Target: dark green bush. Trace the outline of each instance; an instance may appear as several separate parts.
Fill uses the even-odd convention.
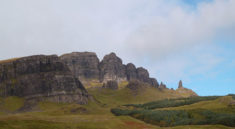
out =
[[[131,106],[139,108],[148,109],[167,108],[165,107],[176,107],[186,105],[188,105],[202,101],[214,100],[220,97],[218,96],[208,96],[204,97],[194,97],[184,98],[172,99],[168,99],[157,101],[147,103],[143,104],[128,104],[123,106]]]
[[[235,113],[230,114],[218,113],[207,110],[202,109],[186,110],[188,111],[182,110],[158,110],[154,111],[150,110],[129,110],[115,109],[111,109],[111,112],[116,115],[128,115],[146,122],[148,123],[155,124],[161,126],[169,126],[188,125],[208,125],[221,124],[223,125],[235,127]]]

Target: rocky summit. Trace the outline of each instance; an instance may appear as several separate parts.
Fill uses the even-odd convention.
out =
[[[56,102],[75,102],[79,104],[86,104],[88,101],[88,93],[78,79],[74,77],[68,67],[55,55],[47,56],[42,55],[33,56],[25,57],[13,60],[14,61],[0,63],[0,96],[2,97],[13,96],[17,96],[26,98],[26,100],[46,100]]]
[[[190,89],[184,87],[183,84],[182,80],[180,80],[178,85],[178,89],[176,91],[182,95],[186,94],[186,96],[198,96],[195,92]]]
[[[136,68],[134,64],[130,63],[126,64],[128,65],[123,64],[122,60],[114,53],[113,52],[109,54],[104,56],[104,57],[100,62],[96,54],[91,52],[74,52],[72,53],[65,54],[61,56],[60,55],[60,59],[67,65],[74,75],[76,77],[83,82],[85,82],[93,80],[97,80],[102,83],[105,83],[109,81],[116,81],[119,83],[125,81],[137,80],[142,82],[147,83],[154,87],[158,88],[160,86],[155,78],[150,78],[149,76],[149,72],[145,69],[142,67]]]
[[[178,86],[178,88],[183,88],[182,80],[180,80]]]
[[[99,65],[100,71],[100,81],[105,82],[109,81],[110,80],[115,80],[119,82],[121,81],[125,81],[127,80],[126,75],[125,65],[123,65],[122,60],[118,57],[117,57],[115,53],[111,53],[108,55],[104,56],[103,60],[101,61]]]

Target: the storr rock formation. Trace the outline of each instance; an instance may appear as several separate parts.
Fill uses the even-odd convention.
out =
[[[175,90],[181,94],[189,94],[191,96],[198,96],[195,92],[190,89],[183,87],[183,83],[180,79],[178,86],[178,88],[179,89]]]
[[[46,100],[56,102],[75,102],[81,104],[86,104],[88,100],[88,93],[78,79],[74,77],[69,69],[56,55],[48,56],[39,55],[37,56],[33,56],[20,58],[15,60],[3,63],[0,63],[0,97],[15,96],[23,97],[29,100]]]
[[[76,77],[80,80],[85,83],[85,82],[93,80],[96,80],[100,82],[105,83],[109,81],[117,81],[118,83],[124,81],[138,80],[139,81],[150,84],[152,86],[157,88],[159,85],[156,79],[152,78],[149,77],[149,74],[147,70],[141,67],[137,68],[136,68],[134,64],[130,63],[126,65],[124,65],[122,61],[119,57],[117,57],[115,53],[111,53],[107,55],[105,55],[101,63],[95,53],[87,52],[72,52],[74,53],[66,54],[62,55],[60,58],[64,63],[68,65],[70,69]]]

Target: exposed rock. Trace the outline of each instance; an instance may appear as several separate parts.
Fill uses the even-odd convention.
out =
[[[118,57],[117,57],[115,53],[111,53],[108,55],[104,56],[104,57],[99,66],[100,70],[100,81],[102,82],[106,82],[110,80],[114,80],[119,82],[122,81],[126,81],[127,79],[125,65],[122,64],[122,60]]]
[[[149,74],[147,70],[142,67],[138,67],[140,68],[137,68],[137,76],[138,80],[139,80],[143,82],[148,82],[149,80]]]
[[[88,110],[86,108],[82,107],[77,107],[73,108],[69,111],[72,113],[88,113]]]
[[[154,78],[149,78],[147,83],[156,88],[159,88],[159,84],[157,80]]]
[[[89,84],[88,82],[92,80],[98,80],[103,83],[105,83],[110,80],[114,80],[118,82],[118,83],[122,81],[138,80],[149,84],[153,86],[154,87],[158,87],[159,85],[156,79],[152,78],[149,78],[149,74],[147,70],[141,67],[136,69],[135,65],[131,63],[130,63],[125,66],[122,62],[122,60],[118,57],[117,57],[115,53],[111,53],[105,56],[101,62],[99,64],[99,60],[95,53],[89,52],[72,52],[74,53],[66,54],[63,55],[59,58],[67,65],[68,65],[73,74],[81,81],[85,84]]]
[[[60,58],[70,69],[75,76],[75,77],[79,78],[79,80],[83,81],[91,79],[99,79],[99,67],[98,69],[99,64],[99,60],[96,54],[92,52],[72,52],[74,53],[65,54],[61,56],[60,57]]]
[[[198,96],[195,92],[190,89],[186,88],[183,87],[183,84],[181,80],[180,80],[178,85],[178,89],[176,91],[183,95],[190,96]]]
[[[146,83],[147,83],[152,86],[158,88],[159,86],[159,84],[155,78],[150,78],[149,75],[148,71],[145,69],[141,67],[140,67],[136,69],[136,68],[132,63],[128,63],[126,66],[126,70],[127,76],[128,81],[134,80],[138,80],[143,82]]]
[[[146,84],[140,81],[136,80],[131,80],[126,87],[132,90],[137,90],[145,87],[146,85]]]
[[[130,63],[129,62],[126,66],[126,68],[127,80],[130,80],[128,81],[133,80],[137,80],[137,70],[134,64]]]
[[[178,86],[178,88],[183,88],[183,85],[181,80],[180,79]]]
[[[162,89],[166,89],[167,88],[165,84],[162,82],[161,81],[159,88]]]
[[[15,96],[24,97],[28,100],[44,100],[44,99],[55,102],[75,102],[81,104],[86,104],[88,100],[88,93],[84,88],[80,81],[73,77],[68,67],[61,62],[59,58],[55,55],[50,56],[36,55],[38,56],[33,56],[21,58],[15,60],[10,62],[0,64],[0,97]]]
[[[108,82],[104,83],[103,88],[109,88],[107,89],[117,90],[118,89],[118,85],[117,81],[116,81],[110,80],[112,81],[106,81]]]

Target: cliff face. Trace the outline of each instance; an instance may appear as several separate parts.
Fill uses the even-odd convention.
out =
[[[62,55],[60,58],[70,69],[73,74],[78,78],[81,80],[88,79],[98,79],[99,77],[99,70],[98,66],[99,64],[99,60],[96,54],[91,52],[73,52],[73,53]]]
[[[105,82],[112,80],[115,80],[119,82],[121,81],[125,81],[127,80],[126,76],[126,72],[125,65],[122,64],[122,60],[118,57],[117,57],[115,53],[111,53],[111,54],[104,56],[104,57],[99,66],[100,70],[100,81]]]
[[[87,104],[89,96],[87,92],[80,81],[85,81],[89,82],[92,80],[96,80],[104,84],[102,88],[107,88],[115,90],[118,89],[118,83],[123,81],[127,81],[130,83],[127,87],[131,89],[140,87],[141,85],[146,86],[150,86],[161,89],[166,89],[166,85],[162,83],[160,85],[155,78],[150,78],[147,70],[142,67],[136,68],[134,64],[130,63],[126,65],[123,64],[121,59],[117,57],[115,53],[111,53],[105,56],[101,62],[99,60],[95,53],[87,52],[74,52],[72,53],[63,55],[59,57],[55,55],[48,56],[40,55],[25,57],[21,58],[17,58],[5,61],[0,61],[0,97],[15,96],[23,97],[27,100],[47,100],[55,102],[75,102],[81,104]],[[191,90],[183,87],[182,81],[179,82],[179,87],[176,91],[182,94],[184,94],[193,96],[197,95]]]
[[[134,64],[130,63],[126,65],[123,64],[122,60],[118,57],[117,57],[115,53],[111,53],[107,55],[106,54],[101,62],[100,63],[98,58],[95,53],[87,52],[73,52],[73,53],[62,55],[60,58],[63,62],[69,66],[69,68],[75,76],[76,77],[83,82],[85,82],[91,80],[91,79],[101,81],[99,82],[105,83],[109,81],[115,81],[119,82],[126,81],[136,80],[147,83],[155,87],[158,87],[159,85],[156,79],[152,78],[149,77],[149,74],[147,70],[141,67],[140,68],[136,68]]]
[[[60,60],[56,55],[48,56],[39,55],[37,56],[33,56],[21,58],[15,60],[10,62],[0,64],[0,97],[15,96],[24,97],[28,100],[34,99],[39,100],[47,100],[55,102],[75,102],[81,104],[86,104],[88,100],[88,93],[80,82],[80,81],[73,77],[68,67],[63,63]]]

